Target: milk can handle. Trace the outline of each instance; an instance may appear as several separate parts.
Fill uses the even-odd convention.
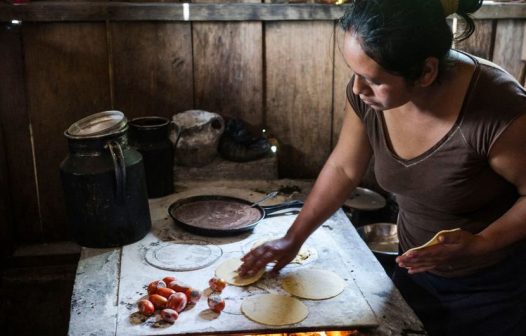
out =
[[[109,141],[107,145],[110,151],[112,158],[114,166],[115,177],[116,183],[116,202],[119,204],[125,204],[126,186],[126,167],[123,152],[121,147],[119,143],[114,141]]]

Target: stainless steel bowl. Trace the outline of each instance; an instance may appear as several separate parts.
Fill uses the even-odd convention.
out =
[[[375,223],[362,226],[357,228],[358,233],[371,250],[375,253],[382,255],[396,256],[398,253],[398,244],[399,242],[397,234],[397,225],[392,223]]]

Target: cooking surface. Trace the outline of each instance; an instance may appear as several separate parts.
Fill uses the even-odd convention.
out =
[[[196,227],[212,229],[232,229],[242,227],[248,224],[254,223],[262,217],[262,213],[256,208],[250,206],[250,205],[232,201],[218,200],[200,200],[181,205],[173,210],[173,216],[179,221]]]
[[[148,235],[138,243],[125,246],[123,250],[121,269],[121,281],[119,289],[119,302],[117,335],[141,335],[154,332],[159,335],[177,333],[220,333],[238,331],[254,332],[268,330],[268,326],[258,324],[249,320],[240,312],[239,305],[243,298],[262,292],[266,293],[288,295],[280,286],[281,277],[295,271],[299,267],[286,267],[276,279],[265,276],[250,288],[233,288],[229,285],[222,295],[229,309],[218,316],[209,312],[206,300],[203,298],[191,309],[182,312],[175,324],[164,328],[155,328],[153,317],[144,323],[134,323],[130,316],[137,311],[136,303],[145,293],[144,286],[153,281],[171,275],[188,284],[202,290],[208,288],[208,280],[215,275],[215,270],[222,261],[232,258],[240,258],[243,254],[242,250],[245,243],[256,242],[266,237],[279,237],[288,229],[295,216],[271,218],[263,221],[256,227],[253,233],[233,238],[215,238],[205,237],[201,239],[221,248],[223,252],[222,257],[209,266],[197,270],[185,272],[168,272],[152,266],[143,259],[149,248],[156,248],[162,239],[171,239],[175,237],[178,241],[194,240],[199,237],[181,231],[168,220],[157,227],[158,231]],[[318,260],[301,267],[309,267],[330,270],[341,276],[346,282],[345,290],[334,298],[320,301],[302,300],[308,307],[310,314],[305,320],[297,324],[277,327],[274,329],[313,328],[322,330],[353,326],[377,326],[376,318],[354,282],[349,271],[344,265],[338,252],[337,243],[330,237],[331,228],[338,224],[330,219],[324,226],[310,237],[307,243],[318,251]]]
[[[217,265],[227,258],[239,257],[251,246],[259,241],[281,235],[292,222],[294,216],[269,218],[262,221],[253,232],[234,237],[215,238],[195,236],[176,227],[167,213],[168,206],[178,198],[187,197],[202,191],[194,190],[150,202],[153,225],[152,232],[139,242],[116,249],[84,249],[79,264],[72,302],[70,325],[70,334],[125,335],[154,335],[181,334],[258,333],[278,331],[325,330],[349,329],[354,327],[379,325],[378,328],[368,329],[368,335],[380,335],[399,334],[409,331],[421,331],[421,324],[402,298],[370,251],[359,237],[343,212],[338,210],[306,243],[307,248],[316,254],[306,264],[292,264],[282,271],[283,276],[300,268],[319,268],[333,271],[345,280],[346,288],[341,294],[331,299],[319,301],[303,300],[311,312],[305,320],[297,324],[280,327],[271,327],[258,324],[247,319],[240,313],[239,308],[243,298],[258,294],[271,293],[285,294],[277,278],[264,277],[256,284],[243,288],[228,286],[222,295],[226,302],[226,309],[218,316],[210,312],[203,297],[191,310],[183,311],[175,324],[166,326],[137,320],[137,301],[146,294],[145,286],[150,282],[171,275],[200,289],[206,289]],[[182,272],[167,271],[151,265],[145,258],[147,252],[171,241],[193,241],[211,243],[221,249],[221,256],[213,263],[194,270]],[[262,195],[254,195],[254,200]]]

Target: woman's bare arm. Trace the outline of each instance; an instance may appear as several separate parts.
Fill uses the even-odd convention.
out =
[[[352,109],[349,103],[346,103],[346,113],[337,145],[326,162],[317,179],[312,190],[306,200],[303,208],[291,227],[283,238],[269,242],[253,250],[242,258],[244,263],[239,270],[240,275],[253,274],[270,262],[276,260],[277,262],[274,271],[278,271],[292,260],[303,243],[308,237],[314,231],[340,207],[349,194],[358,184],[368,165],[372,152],[363,123]]]

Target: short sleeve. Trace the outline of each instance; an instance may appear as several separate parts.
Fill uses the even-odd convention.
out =
[[[499,137],[509,126],[515,120],[526,113],[526,93],[520,84],[509,74],[501,69],[492,67],[487,65],[481,65],[481,70],[477,80],[476,86],[471,93],[469,99],[469,103],[466,109],[461,128],[463,134],[466,140],[481,157],[488,157],[492,147]]]

